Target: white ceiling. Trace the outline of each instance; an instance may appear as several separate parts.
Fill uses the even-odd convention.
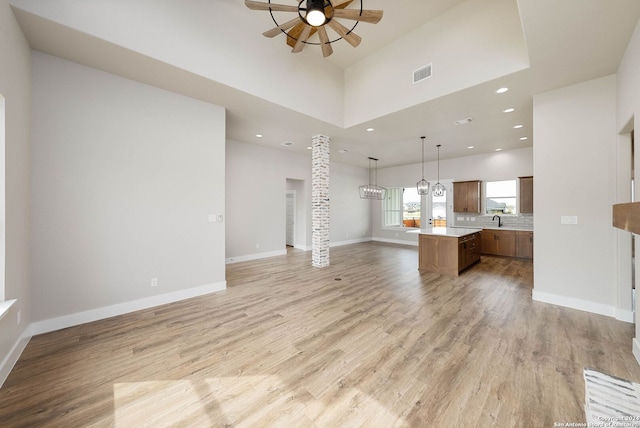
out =
[[[379,167],[420,163],[420,135],[426,135],[428,140],[427,160],[436,159],[435,144],[442,144],[441,159],[533,145],[533,94],[615,73],[640,14],[640,2],[633,0],[516,0],[530,65],[527,69],[500,77],[345,128],[309,116],[223,84],[147,54],[143,54],[92,35],[79,25],[71,25],[60,17],[72,12],[73,0],[46,0],[52,12],[43,12],[44,0],[11,0],[13,9],[33,49],[220,105],[227,107],[227,139],[262,145],[307,154],[311,136],[321,133],[331,137],[333,160],[364,167],[368,166],[367,156],[379,157]],[[308,46],[301,54],[291,54],[294,61],[309,62],[325,61],[338,70],[346,70],[407,36],[465,2],[460,0],[363,0],[365,9],[382,9],[385,15],[379,24],[360,23],[354,31],[364,39],[359,47],[353,48],[342,40],[332,44],[335,54],[323,60],[319,46]],[[274,58],[290,50],[283,35],[267,40],[260,34],[274,26],[268,12],[249,10],[242,0],[212,0],[211,6],[225,13],[224,20],[233,30],[228,43],[274,50]],[[165,19],[173,24],[176,33],[189,32],[189,21],[202,19],[203,11],[174,0],[156,2],[156,8],[179,5],[181,14],[173,15],[167,10]],[[470,124],[454,126],[453,121],[468,117],[474,118]],[[99,4],[113,9],[115,18],[120,1]],[[511,89],[499,96],[494,90],[504,86]],[[295,4],[295,0],[274,0],[273,3]],[[507,107],[517,108],[513,114],[501,113]],[[268,73],[274,64],[265,64],[262,73]],[[290,148],[281,146],[284,141],[294,142]],[[287,79],[274,72],[273,79]],[[523,129],[513,129],[515,124],[523,124]],[[141,10],[139,19],[143,20],[145,11]],[[255,133],[264,134],[263,138],[256,138]],[[503,24],[496,19],[495,27]]]

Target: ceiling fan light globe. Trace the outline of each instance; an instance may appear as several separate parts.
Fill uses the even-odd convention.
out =
[[[309,25],[317,27],[323,25],[326,21],[326,17],[323,11],[319,10],[309,10],[306,15],[306,19],[309,24]]]

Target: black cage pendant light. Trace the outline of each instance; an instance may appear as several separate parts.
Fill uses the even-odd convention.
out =
[[[360,198],[365,199],[372,199],[383,200],[385,196],[386,189],[377,185],[377,163],[378,159],[369,156],[369,184],[364,185],[359,187],[360,191]],[[375,166],[374,177],[373,181],[371,180],[372,174],[371,165],[371,161],[375,161]]]
[[[437,172],[437,183],[434,185],[433,190],[433,195],[439,197],[444,196],[446,189],[444,185],[439,182],[439,151],[441,146],[439,143],[437,146],[438,151]]]
[[[422,178],[419,182],[418,181],[416,186],[417,188],[417,193],[420,195],[426,195],[428,194],[430,185],[428,181],[425,180],[424,175],[424,141],[426,137],[424,136],[420,137],[422,140]]]

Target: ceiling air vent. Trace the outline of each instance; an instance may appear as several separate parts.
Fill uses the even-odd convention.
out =
[[[422,67],[418,69],[413,71],[413,82],[414,84],[426,79],[432,76],[432,64],[428,64],[428,65]]]

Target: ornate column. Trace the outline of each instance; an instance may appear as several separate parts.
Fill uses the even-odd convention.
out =
[[[312,267],[324,267],[329,266],[330,222],[329,187],[330,175],[330,141],[329,137],[322,135],[317,135],[312,138]]]

